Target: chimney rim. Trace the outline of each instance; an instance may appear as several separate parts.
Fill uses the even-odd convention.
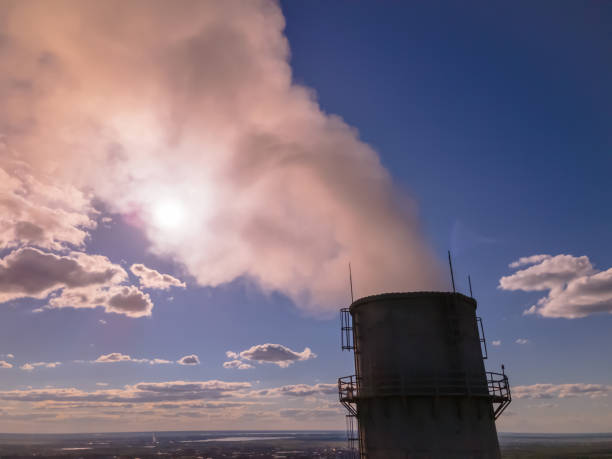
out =
[[[431,297],[457,297],[463,301],[473,304],[474,308],[477,308],[477,301],[473,298],[458,292],[430,291],[414,291],[412,292],[389,292],[367,296],[357,299],[351,304],[349,308],[351,312],[355,309],[368,303],[376,302],[382,300],[386,300],[408,298]]]

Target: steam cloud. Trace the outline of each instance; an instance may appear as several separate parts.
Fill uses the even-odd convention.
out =
[[[437,265],[421,235],[411,200],[397,193],[376,152],[358,138],[357,132],[336,116],[322,113],[311,90],[293,83],[281,9],[276,2],[268,0],[208,2],[198,1],[114,0],[42,1],[3,1],[0,5],[0,98],[0,170],[14,181],[3,184],[15,199],[0,204],[11,218],[0,225],[3,247],[33,245],[50,250],[83,244],[92,225],[92,198],[101,199],[114,212],[128,216],[145,231],[154,252],[182,262],[200,284],[215,286],[245,275],[254,279],[266,290],[283,291],[299,306],[314,312],[334,311],[345,302],[347,261],[352,261],[357,295],[388,291],[440,288]],[[178,226],[168,226],[158,211],[165,206],[183,219]]]

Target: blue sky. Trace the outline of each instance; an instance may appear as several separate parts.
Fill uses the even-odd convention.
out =
[[[66,93],[75,113],[86,113],[100,128],[96,135],[76,123],[70,110],[58,110],[50,90],[36,93],[31,115],[41,121],[27,135],[12,127],[24,116],[15,104],[0,121],[6,173],[32,188],[48,186],[72,196],[72,204],[31,191],[29,205],[67,212],[88,237],[56,232],[54,244],[6,235],[21,217],[4,218],[1,253],[6,264],[11,253],[29,246],[41,253],[74,259],[76,252],[107,257],[105,266],[123,267],[126,277],[106,292],[129,284],[155,306],[137,317],[116,309],[74,302],[60,308],[52,300],[69,288],[57,280],[55,293],[34,299],[7,280],[3,294],[12,296],[0,309],[0,388],[6,401],[0,431],[37,431],[256,428],[343,428],[344,420],[333,389],[337,377],[352,374],[352,356],[341,352],[337,310],[349,304],[345,258],[335,265],[333,290],[311,271],[288,279],[313,279],[324,287],[295,291],[283,272],[309,265],[309,253],[329,250],[296,237],[286,244],[310,246],[306,252],[276,249],[282,234],[261,240],[273,247],[247,262],[233,252],[252,250],[235,228],[235,212],[204,227],[182,228],[199,218],[200,207],[242,206],[263,213],[282,199],[273,179],[270,189],[249,189],[249,194],[262,193],[264,205],[235,191],[218,157],[253,148],[256,143],[234,145],[228,116],[272,134],[256,124],[276,111],[305,121],[284,126],[281,144],[313,148],[308,137],[322,136],[362,155],[344,158],[358,165],[370,154],[360,141],[370,145],[393,181],[396,196],[408,196],[419,210],[414,218],[405,200],[396,208],[422,230],[415,237],[431,256],[415,255],[415,262],[442,266],[441,284],[451,289],[444,265],[447,250],[451,250],[460,292],[466,292],[470,273],[489,345],[488,370],[496,371],[503,362],[515,388],[515,401],[497,425],[501,431],[564,432],[612,430],[608,393],[612,391],[611,342],[612,282],[603,278],[596,300],[574,291],[572,285],[599,280],[612,264],[609,172],[612,168],[610,6],[602,2],[515,2],[504,5],[476,1],[455,5],[432,2],[309,2],[272,4],[208,12],[213,17],[252,21],[260,12],[264,26],[248,26],[250,41],[275,45],[245,49],[226,31],[222,38],[172,62],[171,85],[154,71],[130,78],[121,52],[88,39],[68,51],[52,40],[48,52],[62,62],[60,83],[35,74],[18,77],[44,88],[68,87],[78,80],[92,85]],[[176,151],[156,139],[146,114],[152,108],[129,94],[152,86],[140,99],[166,101],[150,94],[190,95],[172,104],[171,119],[181,119]],[[44,33],[61,36],[43,4],[11,14],[11,41],[42,49]],[[284,183],[292,212],[272,215],[295,216],[297,227],[318,236],[319,211],[313,184],[299,174],[308,186],[294,189]],[[135,262],[187,285],[148,287],[129,270]],[[526,270],[533,280],[557,271],[565,268],[563,281],[530,291],[513,273]],[[75,56],[88,53],[108,58],[109,74],[93,75]],[[84,155],[52,130],[56,118],[91,149]],[[97,145],[108,136],[121,146],[122,166],[109,163],[110,154],[98,152]],[[219,69],[220,81],[198,67],[198,84],[179,79],[201,60]],[[357,262],[355,282],[357,296],[377,285]],[[126,56],[145,56],[152,44],[124,32],[138,43],[124,46]],[[175,166],[171,158],[193,158],[191,148],[207,150],[205,161]],[[97,89],[104,95],[108,83],[118,101],[83,103]],[[26,14],[41,21],[41,35],[19,30]],[[178,399],[172,389],[197,382],[192,399]],[[290,67],[292,85],[279,93],[266,85],[286,77]],[[345,133],[326,115],[336,115],[358,132],[357,138]],[[551,255],[536,262],[510,269],[509,263],[536,254]],[[26,62],[28,48],[14,47],[6,62]],[[235,73],[220,56],[253,62]],[[108,41],[113,33],[96,22],[90,35]],[[117,352],[132,361],[96,363],[97,358]],[[364,247],[357,235],[346,255],[354,261]],[[379,239],[367,239],[373,247],[396,247],[373,228]],[[338,198],[348,215],[336,225],[352,222],[352,203]],[[163,398],[139,383],[166,384]],[[213,190],[202,202],[198,191],[207,177]],[[357,207],[368,200],[366,192],[352,188]],[[195,252],[219,249],[222,256],[200,259]],[[207,98],[215,89],[231,102],[209,102]],[[178,359],[196,354],[200,364],[180,365]],[[541,298],[549,298],[535,314],[523,314]],[[224,368],[223,364],[234,359],[251,369]],[[146,28],[166,19],[151,12]],[[269,60],[275,63],[260,74],[252,69]],[[340,182],[354,171],[334,168]],[[243,160],[235,169],[255,170],[257,166]],[[52,14],[69,22],[71,15],[59,9]],[[308,96],[294,94],[295,85],[308,88]],[[48,158],[63,166],[49,173]],[[40,138],[59,148],[46,152]],[[583,255],[591,263],[581,271],[578,265]],[[84,23],[97,15],[81,10]],[[175,209],[174,191],[185,197]],[[601,313],[582,313],[596,303]],[[10,161],[27,163],[27,174]],[[19,368],[37,362],[62,364]],[[160,215],[158,202],[173,208]],[[276,354],[259,346],[277,344]],[[283,32],[291,55],[283,54]],[[303,100],[316,101],[324,115]],[[97,225],[80,224],[83,214]],[[18,187],[2,191],[21,197]],[[173,227],[173,210],[183,219]],[[188,414],[175,419],[169,409]],[[29,394],[44,391],[37,403]],[[322,131],[308,114],[328,127]],[[172,363],[150,364],[156,357]],[[194,19],[193,27],[210,27]],[[508,288],[498,287],[506,275]]]

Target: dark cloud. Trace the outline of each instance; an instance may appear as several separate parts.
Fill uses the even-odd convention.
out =
[[[126,273],[120,266],[112,264],[106,257],[85,255],[77,253],[67,256],[59,256],[33,248],[22,248],[12,252],[0,261],[0,302],[22,297],[45,298],[51,291],[66,288],[76,288],[121,281],[126,277]]]
[[[121,288],[109,297],[107,303],[110,309],[114,312],[119,312],[124,313],[127,315],[149,315],[153,307],[153,304],[148,294],[142,292],[137,288],[133,286],[126,286]]]
[[[184,356],[177,361],[180,365],[199,365],[200,361],[197,355],[193,354],[192,355],[188,355]]]

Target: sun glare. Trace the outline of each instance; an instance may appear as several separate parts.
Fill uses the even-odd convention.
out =
[[[173,200],[162,200],[155,205],[153,211],[153,216],[155,224],[159,227],[165,229],[174,229],[179,227],[183,224],[185,217],[185,211],[183,206],[179,201]]]

